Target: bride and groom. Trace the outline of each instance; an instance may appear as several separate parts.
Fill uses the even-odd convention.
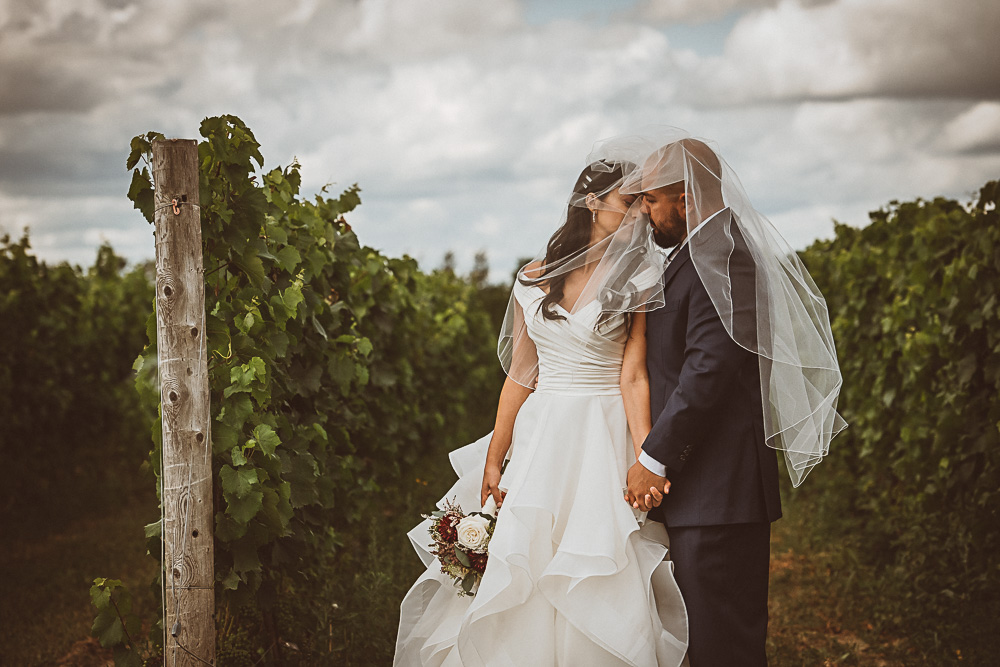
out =
[[[770,522],[780,517],[777,448],[796,486],[827,452],[830,439],[846,425],[835,410],[841,380],[824,300],[799,260],[766,219],[753,209],[731,169],[708,143],[674,130],[599,142],[573,188],[563,221],[538,258],[518,271],[497,350],[507,373],[493,433],[450,454],[459,479],[445,497],[473,512],[491,496],[500,508],[476,596],[461,597],[430,551],[427,520],[408,534],[427,568],[402,601],[395,659],[396,665],[765,665]]]

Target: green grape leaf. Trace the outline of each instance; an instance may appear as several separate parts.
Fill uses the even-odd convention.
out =
[[[247,463],[247,459],[243,452],[242,448],[238,446],[234,446],[231,450],[231,458],[233,466],[241,466]],[[249,442],[253,442],[252,440]]]
[[[270,286],[270,282],[266,277],[266,273],[260,258],[256,255],[252,256],[243,256],[232,260],[232,264],[245,273],[253,285],[266,289]]]
[[[258,482],[257,470],[252,468],[245,468],[235,469],[228,465],[223,465],[220,471],[220,478],[222,482],[223,490],[227,495],[233,495],[239,498],[243,498],[249,494],[253,488]]]
[[[373,349],[373,345],[371,341],[367,338],[363,337],[358,339],[357,348],[360,354],[367,357],[371,353]]]
[[[219,453],[230,450],[238,444],[239,432],[227,424],[216,420],[212,426],[212,445],[214,453]]]
[[[266,424],[261,424],[254,428],[254,436],[262,451],[268,456],[274,456],[275,450],[281,441],[279,437],[272,427]]]
[[[303,301],[302,287],[298,284],[293,284],[283,291],[281,299],[282,303],[289,313],[289,317],[294,317],[298,307]]]
[[[137,169],[133,170],[132,180],[128,192],[128,198],[133,202],[134,208],[140,211],[149,224],[154,222],[154,193],[148,171],[145,167],[141,172]]]
[[[228,590],[236,590],[241,580],[239,575],[234,569],[230,569],[227,575],[220,580],[223,587]]]
[[[241,573],[259,570],[261,567],[257,546],[248,538],[243,538],[231,544],[231,550],[233,558],[233,571]]]
[[[215,537],[223,542],[231,542],[245,535],[248,529],[245,522],[239,522],[227,514],[218,511],[215,517]]]
[[[227,507],[226,511],[235,521],[245,524],[249,522],[261,510],[263,494],[260,490],[249,491],[244,497],[232,496],[227,497]]]
[[[159,538],[162,534],[162,527],[161,522],[162,521],[158,520],[152,523],[144,525],[144,535],[147,539],[150,538]]]
[[[291,274],[295,274],[297,268],[302,260],[299,252],[294,246],[286,246],[277,253],[276,260],[284,270]]]

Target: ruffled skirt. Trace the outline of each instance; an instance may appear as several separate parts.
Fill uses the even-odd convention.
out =
[[[407,534],[427,567],[402,601],[394,665],[515,667],[565,665],[582,666],[675,666],[683,663],[687,642],[687,615],[682,598],[673,577],[666,531],[658,522],[640,522],[622,498],[627,469],[634,459],[621,396],[545,394],[536,391],[522,405],[515,426],[509,462],[501,483],[508,490],[489,547],[489,561],[476,596],[464,598],[430,553],[429,521],[424,521]],[[450,457],[459,479],[444,498],[457,500],[466,512],[478,510],[483,469],[490,436],[452,452]]]

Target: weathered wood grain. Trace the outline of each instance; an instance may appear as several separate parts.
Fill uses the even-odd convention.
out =
[[[162,482],[165,608],[165,648],[164,663],[166,667],[215,664],[213,509],[210,415],[205,324],[204,283],[200,221],[197,142],[192,140],[166,140],[153,143],[153,175],[155,186],[157,346],[161,397],[163,448],[163,478]]]

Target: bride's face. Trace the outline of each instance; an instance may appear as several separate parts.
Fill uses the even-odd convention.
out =
[[[598,236],[603,238],[612,234],[620,227],[626,213],[635,201],[637,196],[631,194],[623,195],[616,188],[601,198],[601,205],[596,211],[596,227],[595,231]]]

